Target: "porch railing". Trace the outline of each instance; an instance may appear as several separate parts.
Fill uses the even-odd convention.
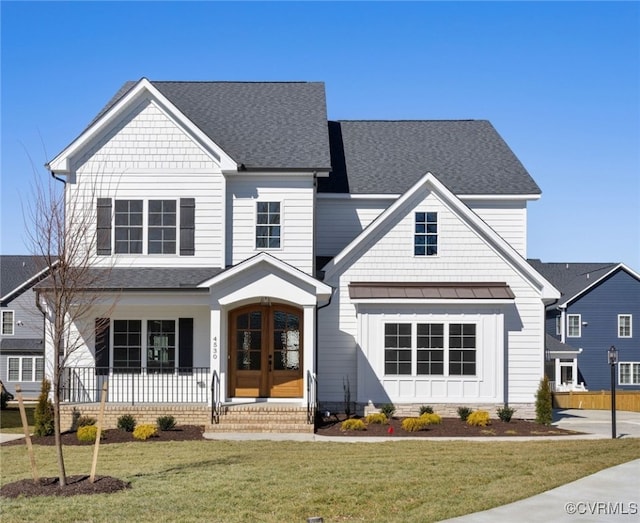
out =
[[[315,422],[317,407],[317,376],[312,371],[307,371],[307,424],[314,424]]]
[[[212,374],[211,387],[212,400],[211,409],[211,423],[219,424],[220,419],[221,410],[220,387],[220,377],[215,369]]]
[[[210,373],[209,367],[194,367],[173,369],[169,372],[150,368],[125,369],[109,367],[65,367],[62,374],[62,398],[64,402],[83,403],[99,402],[103,382],[109,382],[107,402],[136,404],[145,403],[209,403],[210,391],[208,386]]]

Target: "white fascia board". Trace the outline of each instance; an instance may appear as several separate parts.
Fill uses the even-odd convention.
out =
[[[97,137],[104,129],[134,104],[146,96],[155,101],[164,114],[181,127],[199,144],[207,154],[212,155],[215,160],[220,163],[221,168],[230,171],[237,168],[237,164],[226,153],[195,125],[146,78],[143,78],[94,123],[51,161],[46,166],[50,172],[61,174],[70,172],[70,159]]]
[[[567,356],[568,355],[578,355],[582,353],[584,349],[580,348],[575,350],[557,351],[551,350],[547,351],[550,357],[553,358],[558,358],[562,359],[562,358]]]
[[[46,267],[30,278],[14,289],[9,292],[4,296],[0,297],[0,302],[4,303],[10,299],[15,299],[15,297],[23,292],[23,290],[26,290],[31,287],[41,279],[45,277],[46,273],[48,273],[50,269],[55,267],[60,262],[57,259],[50,267]]]
[[[621,269],[637,280],[640,281],[640,274],[636,272],[622,263],[619,263],[605,274],[592,282],[586,287],[574,295],[568,298],[558,305],[558,308],[562,309],[562,308],[566,309],[569,304],[590,291],[594,287],[609,277],[615,272]]]
[[[484,195],[474,194],[460,194],[462,195],[455,195],[462,200],[473,201],[506,201],[539,200],[542,196],[539,194],[488,194]]]
[[[311,286],[315,287],[317,296],[327,300],[332,292],[332,288],[328,285],[320,281],[265,252],[262,252],[228,269],[208,280],[198,285],[199,288],[206,288],[218,285],[259,264],[265,263],[286,273],[291,277]]]
[[[431,173],[427,172],[420,180],[390,206],[335,257],[325,266],[325,279],[330,278],[347,256],[378,230],[382,224],[410,199],[419,190],[424,186],[428,186],[440,199],[444,203],[449,206],[450,210],[466,221],[477,234],[493,247],[496,253],[500,255],[505,262],[509,264],[528,280],[541,294],[541,299],[560,299],[560,293],[555,287],[532,267],[514,248],[499,235]]]
[[[359,194],[337,193],[318,193],[316,198],[323,199],[336,199],[359,200],[393,200],[397,199],[402,195],[394,194]]]
[[[426,299],[422,299],[382,298],[362,298],[358,299],[349,299],[352,304],[388,305],[397,305],[401,304],[418,305],[484,305],[488,306],[513,304],[514,299]]]

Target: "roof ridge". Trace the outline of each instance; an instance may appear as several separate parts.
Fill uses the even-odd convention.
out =
[[[384,123],[417,122],[441,122],[445,123],[460,122],[487,122],[490,120],[482,119],[339,119],[335,120],[329,119],[329,121],[334,121],[339,123],[344,122],[350,122],[354,123],[358,122],[369,123]]]

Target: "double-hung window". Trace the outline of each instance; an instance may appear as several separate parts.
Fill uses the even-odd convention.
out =
[[[618,338],[628,338],[632,337],[632,315],[628,314],[619,314],[618,317]]]
[[[1,315],[1,329],[2,335],[14,335],[14,310],[2,310]]]
[[[568,314],[567,317],[567,337],[581,337],[581,314]]]
[[[177,223],[176,204],[176,200],[150,200],[148,212],[148,254],[176,254],[176,227]]]
[[[8,368],[7,381],[16,382],[20,381],[25,382],[36,382],[41,381],[44,377],[44,358],[40,356],[33,357],[31,356],[21,356],[17,357],[9,357],[7,362]]]
[[[175,320],[149,320],[147,324],[147,365],[149,373],[161,373],[174,372],[176,365],[176,324]]]
[[[384,323],[384,367],[385,375],[443,376],[475,376],[477,372],[477,359],[476,324],[472,323]]]
[[[438,216],[437,212],[415,212],[415,219],[414,242],[414,256],[434,256],[438,254]]]
[[[619,362],[619,385],[640,385],[640,362]]]
[[[143,200],[115,200],[115,211],[114,215],[115,229],[115,253],[120,254],[141,254],[143,246]]]
[[[115,372],[123,372],[140,373],[142,365],[142,322],[139,320],[114,320],[113,325],[113,367]]]
[[[281,206],[280,202],[275,202],[259,201],[257,205],[256,234],[256,242],[255,240],[256,249],[277,249],[281,247]]]

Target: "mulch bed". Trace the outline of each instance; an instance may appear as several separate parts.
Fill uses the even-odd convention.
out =
[[[426,429],[414,432],[407,432],[401,428],[402,418],[392,418],[386,425],[376,424],[368,424],[365,431],[341,431],[341,424],[345,417],[338,415],[321,419],[317,429],[317,434],[325,436],[351,436],[366,437],[379,436],[403,438],[428,437],[438,438],[447,437],[498,437],[530,436],[534,437],[573,435],[580,433],[551,426],[546,426],[530,421],[519,419],[512,419],[509,423],[498,420],[491,420],[491,424],[486,427],[469,426],[458,418],[443,418],[441,424],[431,425]]]
[[[64,487],[60,487],[58,478],[41,478],[37,483],[32,479],[25,479],[4,485],[0,489],[0,496],[10,498],[40,496],[69,496],[85,494],[100,494],[111,493],[130,488],[130,483],[108,476],[96,476],[93,484],[89,480],[89,476],[67,476],[67,483]]]

